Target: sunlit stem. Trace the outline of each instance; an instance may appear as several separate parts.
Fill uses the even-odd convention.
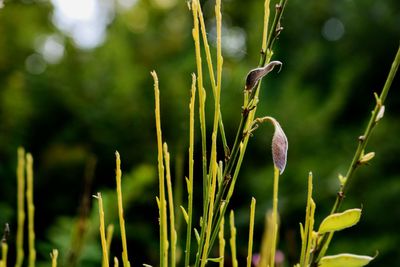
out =
[[[110,251],[112,239],[113,234],[114,230],[114,226],[113,224],[109,224],[106,229],[106,239],[107,251],[110,256]]]
[[[222,1],[218,0],[215,7],[217,36],[217,81],[215,78],[213,65],[211,55],[210,48],[208,42],[207,34],[204,20],[202,11],[200,5],[198,9],[198,14],[203,42],[204,50],[205,48],[206,59],[208,67],[210,80],[212,87],[214,98],[215,103],[220,103],[220,96],[222,76],[222,69],[223,59],[221,49],[222,45],[221,38],[222,25],[221,12],[221,2]],[[225,154],[225,156],[229,156],[229,150],[226,139],[222,116],[220,111],[220,107],[215,107],[218,108],[219,116],[218,121]]]
[[[123,204],[122,193],[121,178],[122,174],[121,169],[121,162],[119,154],[117,150],[115,153],[116,159],[116,186],[118,202],[118,209],[120,228],[121,232],[122,250],[122,256],[123,266],[126,267],[130,267],[130,263],[128,259],[127,243],[126,236],[125,222],[124,217]]]
[[[255,213],[256,199],[253,197],[251,201],[250,212],[249,234],[248,246],[247,263],[247,267],[251,267],[252,259],[253,238],[254,232],[254,225]]]
[[[175,227],[175,218],[174,205],[172,187],[171,177],[170,164],[170,155],[168,151],[168,147],[166,143],[164,143],[164,155],[166,171],[166,176],[167,188],[168,198],[170,225],[170,229],[171,251],[171,267],[175,267],[176,265],[176,253],[177,233]]]
[[[7,267],[7,261],[8,249],[8,245],[6,241],[1,241],[1,257],[2,255],[0,262],[0,266],[3,267]]]
[[[280,172],[278,168],[274,165],[274,176],[273,197],[273,214],[272,212],[273,227],[274,227],[272,232],[273,234],[273,240],[271,248],[271,254],[270,252],[271,257],[270,266],[274,266],[275,262],[275,256],[277,239],[278,229],[278,200],[279,180]]]
[[[53,267],[57,267],[58,251],[57,249],[52,249],[54,250],[50,253],[51,261],[51,266]]]
[[[23,247],[24,241],[24,234],[25,210],[24,192],[25,190],[25,152],[21,146],[18,150],[18,154],[17,177],[17,211],[18,209],[17,218],[18,226],[17,224],[16,245],[16,262],[15,267],[21,267],[23,262],[24,256],[24,251]]]
[[[156,72],[152,70],[151,74],[153,78],[154,82],[155,104],[155,111],[156,125],[157,137],[158,159],[159,186],[159,208],[160,230],[160,267],[168,267],[168,248],[167,225],[166,202],[165,195],[164,170],[163,159],[162,136],[161,124],[160,111],[160,96],[158,78]]]
[[[352,179],[357,168],[360,166],[359,161],[363,152],[365,149],[371,135],[372,131],[377,124],[377,117],[380,110],[386,99],[387,95],[389,91],[400,64],[400,46],[399,46],[387,78],[381,93],[376,100],[376,104],[374,109],[372,112],[370,119],[362,136],[360,136],[358,146],[346,174],[346,180],[342,186],[340,191],[337,195],[334,205],[331,211],[331,214],[338,212],[343,201],[346,190],[350,180]],[[313,264],[317,264],[324,255],[328,247],[333,236],[334,232],[330,232],[323,235],[321,241],[316,249],[314,253],[315,257],[314,256]]]
[[[33,157],[29,152],[26,156],[26,171],[27,185],[26,194],[28,214],[28,236],[29,252],[28,267],[34,267],[36,260],[35,240],[34,223],[34,214],[35,210],[33,196]]]
[[[219,263],[219,267],[224,267],[225,255],[225,245],[224,230],[224,218],[222,218],[219,230],[219,235],[218,233],[219,241],[219,255],[222,259]]]
[[[188,267],[190,263],[190,254],[192,229],[193,205],[193,186],[194,166],[194,162],[193,158],[194,152],[194,114],[195,110],[196,88],[196,77],[193,73],[192,77],[191,96],[189,108],[190,112],[189,131],[189,153],[188,157],[189,167],[188,190],[188,211],[187,234],[186,239],[185,262],[185,267]]]
[[[234,214],[233,210],[231,210],[230,215],[230,234],[231,232],[230,245],[231,249],[232,265],[234,267],[238,267],[238,263],[236,254],[236,229],[235,225]]]
[[[94,196],[98,201],[99,217],[100,226],[99,227],[101,241],[102,251],[102,267],[108,267],[109,265],[109,260],[108,256],[107,245],[105,229],[105,222],[104,215],[103,200],[100,192],[96,194],[98,195]]]

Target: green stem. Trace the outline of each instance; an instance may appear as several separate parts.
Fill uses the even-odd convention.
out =
[[[156,129],[157,133],[158,162],[159,186],[159,216],[160,224],[159,222],[160,232],[160,266],[164,267],[168,266],[168,239],[167,234],[166,201],[165,197],[164,172],[163,158],[162,135],[161,125],[160,110],[159,87],[158,78],[156,72],[152,70],[151,74],[154,80],[155,106]]]
[[[273,198],[273,211],[272,215],[273,227],[273,240],[271,248],[271,252],[270,254],[271,258],[270,267],[274,266],[275,260],[276,243],[277,239],[278,227],[278,198],[279,178],[279,173],[280,173],[279,169],[275,166],[274,167],[274,177]]]
[[[226,202],[213,223],[213,232],[211,236],[210,247],[211,248],[218,234],[218,230],[221,222],[221,218],[224,217],[230,198],[230,194],[232,194],[241,165],[247,146],[249,135],[247,134],[248,128],[254,119],[257,108],[258,97],[261,86],[261,78],[255,89],[251,93],[249,100],[245,102],[244,112],[242,112],[242,117],[238,129],[230,157],[227,162],[224,171],[224,185],[218,190],[215,205],[215,211],[218,211],[221,207],[222,202]],[[268,51],[272,51],[273,40],[279,35],[280,31],[271,30],[267,42],[267,52],[263,51],[260,56],[259,67],[262,67],[269,63],[273,53]],[[279,4],[277,5],[281,7],[276,9],[275,16],[271,29],[276,29],[280,23],[282,13],[287,2],[287,0],[281,0]],[[233,169],[235,169],[234,175],[232,179],[230,177]],[[245,92],[245,101],[247,98],[247,92]],[[225,194],[228,189],[227,195],[225,198]],[[263,25],[266,27],[269,25]]]
[[[377,117],[379,112],[385,101],[390,88],[400,63],[400,45],[395,57],[390,70],[382,91],[380,95],[376,100],[376,104],[366,128],[363,135],[359,137],[359,143],[350,165],[346,174],[346,179],[337,195],[334,205],[331,211],[331,214],[338,212],[343,201],[349,182],[352,178],[356,170],[360,165],[360,161],[361,157],[371,135],[372,131],[375,127],[377,123]],[[316,265],[325,253],[333,236],[333,232],[330,232],[323,235],[322,239],[319,245],[316,249],[314,255],[315,255],[313,264]]]
[[[24,195],[25,183],[25,151],[21,146],[18,150],[18,156],[17,179],[17,207],[18,213],[17,218],[18,226],[17,224],[16,247],[16,262],[15,267],[21,267],[23,262],[24,256],[24,248],[23,250],[24,242],[24,238],[23,234],[24,230],[25,215]]]
[[[194,115],[196,92],[196,77],[194,73],[192,76],[191,98],[189,107],[190,111],[189,144],[189,154],[188,159],[189,163],[188,194],[188,211],[187,234],[186,240],[185,261],[185,267],[188,267],[190,263],[190,254],[191,240],[192,228],[193,206],[193,187],[194,165],[193,155],[194,153]]]
[[[252,257],[253,240],[254,230],[255,209],[256,204],[256,200],[253,196],[251,203],[250,210],[250,214],[249,233],[248,248],[247,263],[246,267],[251,267]]]

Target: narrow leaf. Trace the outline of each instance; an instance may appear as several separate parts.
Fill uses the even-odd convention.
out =
[[[157,196],[156,199],[156,200],[158,208],[160,209],[160,200]]]
[[[200,236],[196,228],[194,228],[194,231],[196,239],[198,244],[200,244]]]
[[[321,267],[344,267],[342,266],[349,267],[359,267],[367,265],[368,263],[374,259],[374,257],[359,255],[351,254],[343,253],[345,254],[340,254],[332,256],[326,256],[321,259],[318,266]]]
[[[216,262],[217,263],[221,262],[224,258],[225,257],[220,256],[222,257],[214,258],[208,258],[207,261]]]
[[[186,222],[187,224],[189,219],[189,218],[188,214],[183,206],[180,206],[182,213]]]
[[[361,215],[361,209],[350,209],[341,213],[337,213],[330,215],[323,220],[319,228],[318,233],[321,234],[328,232],[337,231],[350,227],[356,224],[357,224],[360,219]]]
[[[361,157],[359,161],[360,164],[364,164],[368,162],[372,159],[374,158],[375,154],[375,152],[370,152],[366,154]]]

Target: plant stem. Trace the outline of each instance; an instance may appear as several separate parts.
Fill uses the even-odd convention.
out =
[[[198,17],[200,22],[200,26],[203,42],[204,47],[206,55],[206,59],[208,67],[210,80],[214,97],[215,104],[220,103],[220,95],[222,75],[222,66],[223,60],[221,52],[221,31],[222,27],[221,20],[221,5],[220,1],[217,0],[215,9],[217,25],[217,81],[215,78],[212,61],[211,54],[209,46],[203,15],[200,4],[198,7]],[[228,145],[227,144],[225,132],[222,118],[219,105],[215,111],[218,111],[219,115],[218,122],[225,155],[226,157],[230,154]]]
[[[202,153],[202,161],[203,183],[203,200],[207,205],[203,205],[204,209],[203,214],[207,214],[206,207],[208,207],[208,203],[206,203],[208,199],[208,185],[209,183],[207,175],[207,149],[206,126],[205,107],[206,93],[203,86],[203,75],[200,42],[200,38],[199,23],[198,14],[200,6],[198,0],[194,0],[192,3],[192,9],[194,25],[193,30],[193,36],[195,47],[196,62],[197,72],[197,76],[199,100],[199,107],[200,129],[201,133]]]
[[[126,267],[130,267],[130,263],[128,259],[127,242],[126,237],[126,233],[124,216],[123,207],[122,194],[121,179],[122,175],[121,168],[121,162],[119,154],[117,150],[115,153],[116,159],[116,185],[118,204],[118,209],[120,228],[121,232],[122,248],[122,256],[123,266]]]
[[[53,267],[57,267],[58,251],[57,249],[53,249],[52,253],[50,254],[52,261],[50,262],[52,262],[51,266]]]
[[[234,214],[233,210],[231,210],[230,215],[230,230],[231,234],[230,243],[231,250],[232,264],[233,267],[238,267],[238,265],[236,253],[236,231],[234,218]]]
[[[340,190],[337,195],[335,202],[331,211],[331,214],[338,212],[343,201],[350,180],[352,180],[355,172],[357,168],[361,165],[360,160],[363,154],[369,139],[373,130],[377,124],[377,117],[379,112],[385,101],[390,88],[400,63],[400,45],[395,57],[380,96],[376,98],[376,104],[369,121],[363,134],[359,139],[358,146],[352,160],[347,172],[345,182],[341,186]],[[313,260],[313,264],[316,265],[323,256],[327,249],[332,238],[334,232],[330,232],[323,235],[321,241],[317,247],[315,251]]]
[[[248,248],[247,263],[247,267],[251,267],[252,259],[253,238],[254,232],[254,225],[255,213],[256,199],[253,197],[251,201],[250,210],[250,214],[249,233]]]
[[[33,157],[29,152],[26,156],[26,169],[27,187],[26,196],[27,200],[28,218],[28,236],[29,250],[29,254],[28,267],[34,267],[36,260],[35,240],[34,223],[34,212],[35,210],[33,198]]]
[[[96,197],[95,195],[94,197],[98,200],[99,218],[100,224],[99,228],[101,240],[102,252],[102,267],[108,267],[109,265],[108,255],[107,246],[106,236],[105,231],[105,222],[104,215],[103,202],[102,198],[101,193],[97,193]]]
[[[168,199],[170,219],[170,228],[171,250],[171,267],[175,267],[176,265],[176,253],[177,233],[175,227],[175,218],[174,205],[172,187],[171,177],[170,166],[170,155],[168,151],[168,147],[166,143],[164,143],[164,155],[166,170],[166,177],[167,187]]]
[[[210,245],[211,247],[216,238],[221,220],[224,215],[230,199],[229,194],[233,194],[233,188],[237,178],[246,149],[249,138],[248,129],[251,125],[254,119],[257,108],[258,97],[261,86],[261,78],[254,90],[251,93],[249,101],[246,101],[247,92],[245,92],[245,104],[233,147],[229,158],[225,166],[224,173],[224,182],[222,187],[218,191],[216,201],[214,207],[214,212],[219,210],[222,202],[225,202],[225,206],[221,210],[218,216],[215,217],[215,223],[213,223],[213,232]],[[279,35],[280,31],[271,30],[267,41],[267,52],[262,51],[259,63],[259,67],[262,67],[269,63],[272,56],[272,50],[273,40]],[[281,0],[277,6],[273,23],[270,29],[280,29],[280,22],[284,8],[288,0]],[[234,177],[231,179],[231,173],[234,168]],[[268,18],[263,20],[268,22]],[[268,27],[268,25],[264,25],[264,27]]]
[[[17,178],[17,208],[18,212],[17,219],[18,222],[16,238],[16,262],[15,267],[21,267],[23,262],[24,256],[24,251],[23,246],[24,242],[24,238],[23,231],[24,233],[25,212],[24,201],[25,179],[25,151],[21,146],[18,150],[18,155]]]
[[[270,252],[271,257],[270,260],[271,258],[270,267],[274,266],[275,262],[275,255],[277,239],[278,227],[278,198],[279,178],[279,173],[280,173],[279,169],[275,166],[274,167],[274,177],[273,198],[273,211],[272,215],[273,227],[273,240],[271,248],[271,254]]]
[[[152,70],[151,74],[154,80],[155,106],[155,111],[156,125],[157,135],[158,157],[158,162],[159,184],[159,202],[160,236],[160,267],[168,267],[168,241],[167,232],[166,203],[165,196],[164,173],[163,157],[162,138],[161,124],[160,113],[160,103],[158,79],[156,72]]]
[[[219,267],[224,267],[225,255],[225,247],[224,230],[224,219],[223,217],[220,226],[218,237],[219,237],[219,256],[221,257],[221,261],[219,263]]]
[[[186,240],[185,261],[185,267],[188,267],[190,263],[190,256],[191,238],[192,228],[193,206],[193,187],[194,165],[193,155],[194,153],[194,115],[196,92],[196,77],[194,73],[192,75],[191,98],[189,108],[190,112],[189,133],[189,156],[188,154],[189,167],[188,190],[188,211],[187,234]]]
[[[1,250],[2,254],[1,252],[2,257],[0,261],[0,266],[5,267],[7,267],[7,261],[8,249],[8,245],[6,241],[1,241]]]
[[[212,169],[212,175],[211,190],[209,196],[209,200],[210,206],[208,210],[209,211],[208,216],[206,228],[204,230],[205,224],[203,223],[202,233],[203,231],[206,233],[205,238],[205,243],[204,245],[202,258],[200,267],[204,267],[206,265],[207,261],[209,244],[210,244],[211,229],[213,216],[213,209],[215,193],[217,181],[217,164],[218,163],[214,162],[214,166]],[[213,138],[216,139],[216,135],[213,135]]]
[[[114,230],[114,226],[113,224],[109,224],[106,229],[106,240],[107,250],[108,254],[110,254],[110,250],[112,241],[112,238]]]

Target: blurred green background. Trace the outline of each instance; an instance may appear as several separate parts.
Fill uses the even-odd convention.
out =
[[[177,203],[185,205],[186,197],[182,191],[186,165],[188,126],[188,107],[191,73],[195,71],[194,46],[191,37],[192,19],[185,0],[17,0],[0,2],[0,52],[0,223],[10,222],[10,262],[15,261],[14,249],[16,217],[16,185],[15,172],[18,146],[23,146],[34,155],[37,251],[39,266],[49,266],[49,252],[55,247],[60,249],[63,266],[99,266],[101,261],[96,205],[91,206],[91,195],[101,190],[106,200],[106,223],[117,223],[114,189],[115,149],[120,152],[122,159],[124,193],[126,198],[125,209],[131,262],[135,265],[146,263],[156,265],[158,258],[158,227],[155,197],[158,191],[156,168],[156,145],[152,80],[149,72],[155,68],[160,80],[163,133],[171,152]],[[274,58],[283,62],[282,72],[273,72],[263,84],[258,112],[259,116],[272,115],[279,120],[288,137],[289,151],[287,168],[281,179],[280,192],[281,233],[279,247],[284,252],[286,265],[291,266],[297,259],[300,248],[298,225],[304,218],[308,171],[313,171],[318,223],[330,211],[338,188],[337,174],[345,172],[374,105],[373,92],[380,92],[398,46],[400,37],[400,2],[396,0],[375,1],[371,0],[305,1],[289,0],[283,19],[284,30],[276,44]],[[400,204],[400,172],[398,168],[400,153],[400,90],[397,76],[388,97],[385,116],[374,132],[367,149],[377,153],[370,165],[359,170],[349,189],[344,208],[363,207],[362,220],[357,226],[336,234],[328,254],[343,252],[373,255],[379,250],[379,256],[369,266],[400,266]],[[263,1],[223,0],[223,50],[224,62],[221,107],[229,143],[232,144],[240,116],[245,75],[258,64],[262,31]],[[257,200],[255,253],[259,248],[265,212],[271,207],[272,181],[272,166],[270,144],[272,127],[260,127],[250,142],[232,204],[236,211],[239,263],[243,263],[247,250],[249,204],[253,195]],[[213,16],[214,1],[202,1],[210,41],[214,49],[215,32]],[[120,256],[121,247],[117,236],[112,245],[112,255]],[[207,83],[210,118],[213,111],[210,87]],[[201,195],[200,182],[196,194]],[[197,139],[196,154],[200,147]]]

